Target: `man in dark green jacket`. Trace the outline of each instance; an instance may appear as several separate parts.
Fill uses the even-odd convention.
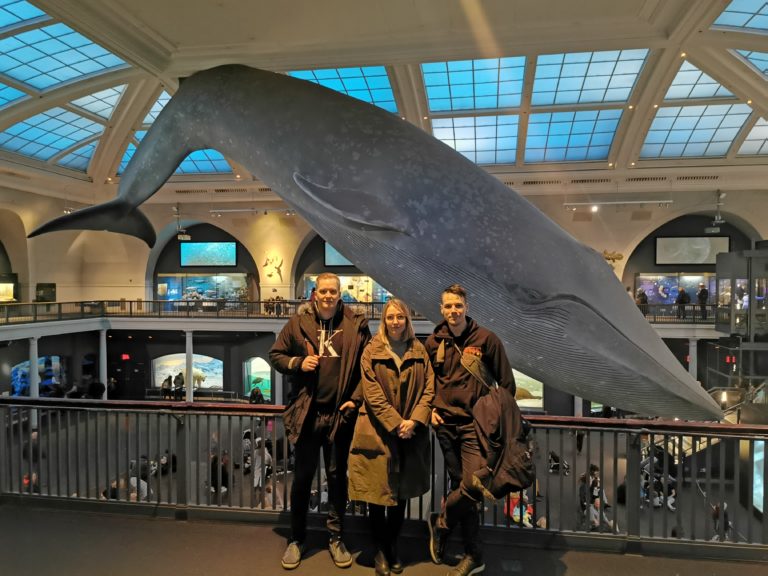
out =
[[[287,322],[270,351],[270,361],[276,370],[286,375],[291,388],[290,402],[283,417],[289,441],[295,444],[295,467],[291,495],[291,537],[281,562],[284,569],[292,569],[299,566],[304,549],[307,515],[312,484],[319,461],[319,454],[322,448],[328,486],[329,509],[327,523],[330,535],[329,550],[334,563],[343,569],[352,565],[352,557],[341,540],[344,514],[347,500],[347,460],[357,409],[363,401],[360,389],[360,358],[370,336],[367,320],[360,314],[356,314],[341,302],[340,280],[335,274],[325,273],[317,277],[317,299],[305,306]]]
[[[450,480],[451,491],[446,499],[444,512],[432,514],[429,519],[431,556],[435,563],[441,563],[446,539],[456,525],[461,524],[465,553],[459,564],[449,572],[449,576],[467,576],[480,573],[485,569],[479,544],[479,508],[483,499],[482,491],[472,486],[472,474],[485,465],[474,424],[472,410],[477,400],[488,392],[487,386],[462,365],[462,355],[469,355],[480,359],[491,377],[501,386],[509,389],[513,396],[516,388],[513,372],[500,339],[492,332],[480,326],[466,314],[468,309],[466,291],[462,286],[455,284],[443,291],[441,298],[441,312],[445,320],[437,325],[425,344],[435,374],[435,398],[433,404],[432,423],[443,453]]]

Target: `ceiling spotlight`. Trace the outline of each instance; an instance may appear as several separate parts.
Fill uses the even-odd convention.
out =
[[[599,206],[595,205],[592,205],[591,208],[591,212],[594,213],[598,212],[599,210]]]
[[[687,56],[686,52],[681,52],[680,56],[683,58],[685,58]]]
[[[629,105],[628,108],[629,110],[633,110],[634,109],[634,105]]]
[[[63,214],[67,215],[73,213],[74,211],[73,209],[69,207],[65,207],[63,210]]]
[[[615,165],[613,164],[615,163],[611,162],[608,164],[609,168],[611,168]]]

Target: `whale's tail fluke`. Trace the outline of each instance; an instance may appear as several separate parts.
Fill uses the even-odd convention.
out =
[[[143,240],[150,248],[155,244],[156,236],[153,226],[145,216],[137,209],[118,199],[99,205],[82,209],[55,219],[39,227],[29,234],[29,238],[45,233],[63,230],[102,230],[121,233],[133,236]]]

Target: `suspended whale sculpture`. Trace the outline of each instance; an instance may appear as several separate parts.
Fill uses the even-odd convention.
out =
[[[678,362],[639,311],[600,254],[578,242],[526,200],[454,150],[418,128],[388,112],[317,85],[283,75],[232,64],[200,72],[186,79],[150,128],[122,176],[116,200],[59,218],[35,230],[31,236],[57,230],[76,229],[108,230],[136,236],[152,246],[156,238],[152,225],[137,208],[162,186],[190,151],[213,148],[246,167],[272,188],[322,236],[363,271],[432,320],[441,321],[438,306],[442,288],[458,281],[469,290],[469,314],[502,337],[512,366],[550,386],[578,396],[645,415],[694,419],[720,419],[720,408]]]

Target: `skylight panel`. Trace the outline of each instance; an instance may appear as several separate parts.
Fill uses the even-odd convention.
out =
[[[6,85],[0,82],[0,108],[2,108],[8,104],[22,99],[27,96],[25,93],[18,90],[12,87]]]
[[[733,94],[716,81],[688,61],[684,61],[668,90],[665,96],[664,100],[679,100],[703,98],[724,97],[732,97]]]
[[[739,150],[738,155],[768,155],[768,121],[764,118],[760,118],[752,129]]]
[[[533,89],[532,102],[533,106],[586,103],[627,102],[629,98],[648,54],[648,49],[573,53],[540,55],[537,60]]]
[[[135,153],[137,148],[133,142],[129,142],[129,143],[119,165],[117,172],[118,175],[122,174]],[[141,130],[134,133],[134,138],[140,143],[147,132],[146,130]]]
[[[84,37],[64,24],[55,24],[45,27],[31,30],[0,40],[0,71],[8,76],[37,90],[43,90],[86,76],[124,66],[125,62]]]
[[[525,163],[544,162],[598,161],[607,159],[622,113],[621,109],[595,111],[575,111],[531,114],[529,120],[525,153]]]
[[[490,116],[451,118],[432,118],[432,131],[434,136],[472,161],[478,164],[514,164],[516,159],[517,142],[519,118],[517,115],[504,115],[500,116]]]
[[[98,144],[98,140],[96,140],[71,152],[60,159],[56,164],[79,171],[86,172],[91,159]]]
[[[755,30],[768,31],[768,2],[764,0],[733,0],[715,21],[714,26],[746,29],[747,30]]]
[[[0,29],[9,26],[17,25],[27,21],[47,15],[45,13],[29,3],[25,1],[13,0],[0,0]]]
[[[48,160],[56,154],[73,146],[80,142],[103,132],[104,127],[99,124],[70,111],[57,107],[29,118],[10,127],[0,134],[0,148],[9,151],[41,160]]]
[[[751,113],[751,108],[745,104],[668,107],[659,108],[649,130],[640,154],[642,159],[693,157],[721,157],[726,155],[738,133]]]
[[[290,76],[319,84],[336,91],[375,105],[393,113],[397,113],[397,107],[391,85],[385,67],[381,66],[373,66],[369,67],[362,67],[292,71],[288,72]]]
[[[749,51],[743,50],[736,50],[743,57],[767,79],[768,79],[768,53],[766,52]]]
[[[478,110],[489,109],[512,108],[520,107],[526,57],[508,57],[487,59],[426,63],[421,65],[422,73],[430,111],[435,112]]]
[[[177,174],[223,173],[231,173],[232,169],[224,157],[218,151],[210,149],[196,150],[190,154],[184,159],[174,173]]]
[[[146,125],[151,125],[156,119],[159,114],[171,98],[171,96],[165,91],[163,91],[151,108],[150,110],[144,119],[143,124]]]
[[[69,103],[75,106],[106,119],[110,118],[119,99],[126,86],[125,84],[117,87],[109,88],[75,100]]]

